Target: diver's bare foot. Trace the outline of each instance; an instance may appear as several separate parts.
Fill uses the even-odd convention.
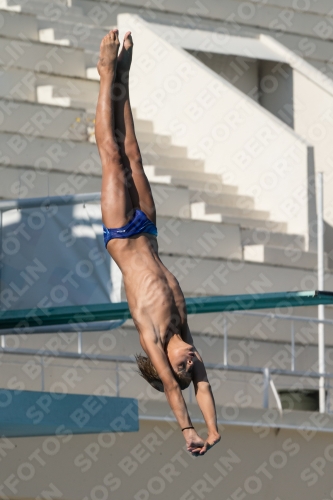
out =
[[[118,36],[118,29],[113,29],[103,38],[100,47],[100,55],[97,67],[100,76],[108,75],[113,77],[115,74],[117,62],[117,57],[119,49],[120,44]]]
[[[133,42],[130,30],[124,36],[123,46],[121,51],[118,57],[117,66],[117,77],[122,77],[122,75],[126,74],[128,75],[130,68],[132,60]]]

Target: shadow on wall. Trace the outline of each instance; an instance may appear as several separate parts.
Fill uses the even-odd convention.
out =
[[[325,251],[327,254],[328,268],[333,271],[333,250],[332,252],[333,246],[333,226],[324,221],[324,247]]]
[[[292,68],[287,64],[274,61],[259,60],[241,56],[220,54],[200,51],[188,50],[186,51],[237,88],[287,125],[293,129],[294,127],[294,95],[293,72]]]

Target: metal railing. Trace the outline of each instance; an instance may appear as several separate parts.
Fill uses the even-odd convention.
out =
[[[276,368],[264,366],[233,365],[228,363],[228,349],[230,339],[237,341],[238,337],[230,337],[228,330],[227,315],[223,313],[223,362],[219,363],[205,363],[206,369],[212,372],[228,371],[231,372],[254,374],[261,374],[263,382],[262,399],[262,408],[269,408],[269,397],[271,389],[277,408],[282,412],[282,405],[274,379],[276,377],[289,377],[302,378],[305,380],[313,379],[318,380],[323,379],[325,382],[325,390],[331,389],[329,382],[333,377],[333,373],[314,371],[310,370],[306,371],[296,370],[296,362],[295,349],[296,345],[295,334],[295,322],[311,323],[314,324],[322,323],[333,326],[333,320],[326,319],[320,320],[316,318],[251,311],[234,311],[226,314],[230,315],[251,316],[281,320],[290,322],[290,350],[291,358],[290,369]],[[121,396],[122,387],[120,381],[119,372],[121,365],[127,364],[132,365],[136,364],[134,356],[128,356],[110,355],[98,353],[85,352],[83,345],[80,331],[77,335],[77,351],[56,351],[44,349],[14,348],[6,346],[6,337],[2,335],[0,353],[25,356],[34,356],[36,362],[40,363],[41,390],[45,390],[45,364],[43,358],[66,359],[83,359],[89,361],[95,361],[108,362],[116,366],[111,368],[115,371],[115,396]],[[189,402],[193,402],[193,391],[189,391]],[[243,336],[242,339],[249,337]],[[6,361],[2,358],[2,362]]]

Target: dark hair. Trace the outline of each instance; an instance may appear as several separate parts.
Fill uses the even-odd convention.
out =
[[[138,367],[140,371],[140,374],[152,387],[161,392],[164,392],[163,384],[154,366],[149,358],[141,355],[135,355]],[[180,387],[181,391],[185,389],[190,385],[191,381],[191,376],[183,370],[183,371],[176,373],[173,370],[173,374]]]

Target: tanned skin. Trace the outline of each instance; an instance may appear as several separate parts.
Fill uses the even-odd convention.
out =
[[[202,455],[220,440],[218,430],[214,400],[203,362],[193,344],[193,340],[188,327],[185,301],[177,279],[166,269],[159,257],[156,237],[146,233],[125,239],[111,239],[106,248],[121,270],[130,311],[139,334],[141,346],[153,364],[163,384],[163,388],[169,404],[181,428],[188,427],[192,425],[181,390],[173,374],[183,370],[192,378],[198,403],[206,423],[208,431],[207,440],[202,440],[194,429],[188,429],[183,431],[188,451],[195,455]],[[134,208],[142,210],[152,222],[156,225],[156,211],[150,186],[143,169],[141,156],[135,132],[129,97],[128,81],[133,49],[133,41],[129,31],[125,35],[122,49],[118,57],[119,45],[118,30],[113,29],[103,38],[100,48],[100,58],[97,66],[100,76],[100,89],[96,113],[96,140],[102,164],[102,191],[101,196],[102,218],[104,225],[109,228],[120,228],[131,220]]]

